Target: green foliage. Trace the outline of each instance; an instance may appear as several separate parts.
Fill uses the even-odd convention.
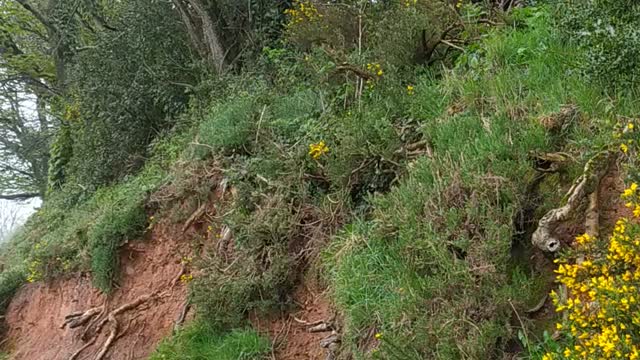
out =
[[[407,175],[388,194],[374,198],[372,219],[357,221],[338,236],[324,256],[336,306],[344,315],[346,348],[359,355],[358,338],[370,329],[375,329],[383,335],[375,359],[423,359],[490,358],[501,351],[499,339],[515,338],[518,333],[507,325],[512,312],[511,305],[522,308],[542,291],[530,274],[511,270],[512,222],[533,171],[527,161],[528,152],[547,148],[550,142],[541,126],[534,119],[567,103],[576,102],[587,112],[603,112],[603,108],[594,106],[594,90],[580,83],[578,75],[568,76],[565,58],[576,51],[554,34],[546,10],[539,9],[528,16],[524,27],[519,30],[496,31],[459,59],[456,70],[437,81],[428,75],[416,79],[414,93],[407,102],[407,110],[419,124],[422,134],[432,148],[432,155],[415,161]],[[575,130],[567,135],[572,146],[579,146],[575,141],[582,138],[584,130]],[[595,144],[604,133],[591,133],[591,139]]]
[[[150,360],[205,360],[209,359],[224,360],[254,360],[265,359],[269,353],[271,345],[269,341],[250,329],[240,329],[225,333],[221,333],[204,322],[196,320],[185,328],[180,330],[177,334],[161,343],[155,353],[151,355]]]
[[[151,152],[151,159],[137,176],[130,178],[125,182],[102,188],[91,195],[75,184],[68,184],[48,197],[42,208],[29,219],[24,229],[11,239],[2,252],[2,262],[10,269],[17,269],[27,267],[26,279],[31,282],[76,270],[91,271],[95,285],[105,292],[109,291],[118,274],[118,249],[123,242],[138,237],[145,228],[147,222],[145,208],[148,195],[167,180],[170,165],[176,161],[186,142],[184,134],[167,135],[162,141],[156,141]]]
[[[95,286],[105,292],[110,291],[118,273],[119,267],[119,255],[118,250],[123,241],[137,238],[145,228],[146,222],[146,215],[142,203],[137,203],[133,202],[128,204],[116,203],[119,207],[117,210],[113,209],[107,210],[91,229],[88,233],[88,240],[90,249],[92,278]]]
[[[3,314],[10,301],[14,294],[21,285],[25,283],[25,278],[24,271],[21,269],[13,268],[0,273],[0,313]]]
[[[247,97],[241,97],[212,107],[200,125],[198,135],[199,142],[215,152],[221,150],[228,153],[237,152],[242,152],[244,147],[250,142],[253,131],[256,121],[255,117],[260,115],[255,112],[257,108],[254,99]]]
[[[80,121],[72,123],[74,140],[73,153],[68,172],[76,182],[93,189],[141,169],[148,154],[148,145],[158,133],[174,125],[173,117],[183,109],[188,99],[186,92],[199,73],[193,62],[179,18],[168,2],[134,1],[126,1],[116,8],[117,14],[115,25],[120,31],[102,32],[96,35],[95,46],[78,54],[70,76],[80,109]]]
[[[636,15],[640,9],[640,5],[635,1],[619,1],[611,0],[597,1],[579,0],[581,1],[561,2],[558,10],[560,21],[564,29],[583,50],[585,55],[584,62],[584,67],[588,75],[602,86],[622,90],[628,87],[635,87],[639,78],[640,58],[640,19]]]
[[[48,183],[48,192],[60,189],[63,185],[66,179],[65,173],[66,167],[72,156],[72,145],[71,130],[69,126],[62,126],[58,131],[51,147],[49,162]]]

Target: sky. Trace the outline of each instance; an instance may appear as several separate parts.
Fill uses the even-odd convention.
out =
[[[22,202],[9,201],[5,200],[0,200],[0,242],[5,241],[8,235],[12,233],[27,220],[30,215],[34,213],[35,209],[40,206],[41,202],[40,198],[36,198],[28,201]]]

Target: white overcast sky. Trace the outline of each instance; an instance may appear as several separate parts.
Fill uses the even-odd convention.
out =
[[[22,225],[41,203],[41,199],[38,198],[23,202],[19,202],[0,200],[0,242],[5,240],[4,238],[6,237]],[[12,226],[12,229],[7,228]]]

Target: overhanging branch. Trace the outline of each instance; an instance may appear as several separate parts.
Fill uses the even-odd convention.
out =
[[[42,195],[39,193],[18,193],[16,194],[0,194],[0,199],[3,200],[14,200],[21,201],[39,197]]]
[[[57,29],[39,10],[34,7],[26,0],[14,0],[17,2],[25,9],[28,11],[39,21],[50,31],[57,34]]]

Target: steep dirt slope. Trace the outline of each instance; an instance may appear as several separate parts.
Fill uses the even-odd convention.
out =
[[[9,329],[7,347],[15,360],[45,360],[68,359],[87,343],[80,339],[86,327],[82,326],[74,329],[60,328],[68,314],[104,305],[110,311],[144,296],[158,291],[161,295],[117,316],[118,334],[109,351],[105,354],[104,359],[122,360],[129,359],[144,359],[150,354],[161,339],[171,333],[176,320],[182,313],[186,297],[186,286],[179,279],[184,267],[181,263],[182,256],[188,256],[189,247],[180,231],[158,224],[146,240],[131,242],[123,247],[120,254],[122,275],[118,286],[109,298],[92,287],[89,276],[83,275],[51,282],[30,284],[20,289],[9,306],[6,319]],[[94,342],[80,353],[76,359],[94,359],[112,330],[111,324],[106,324]]]
[[[330,349],[321,345],[324,340],[334,335],[339,343],[339,330],[337,326],[336,315],[326,295],[318,285],[312,282],[303,282],[292,295],[297,308],[291,311],[269,316],[258,316],[254,314],[250,318],[253,325],[259,331],[270,338],[273,345],[272,360],[318,360],[333,359],[334,355]],[[329,325],[327,329],[322,331],[309,331],[313,327],[323,323]]]

